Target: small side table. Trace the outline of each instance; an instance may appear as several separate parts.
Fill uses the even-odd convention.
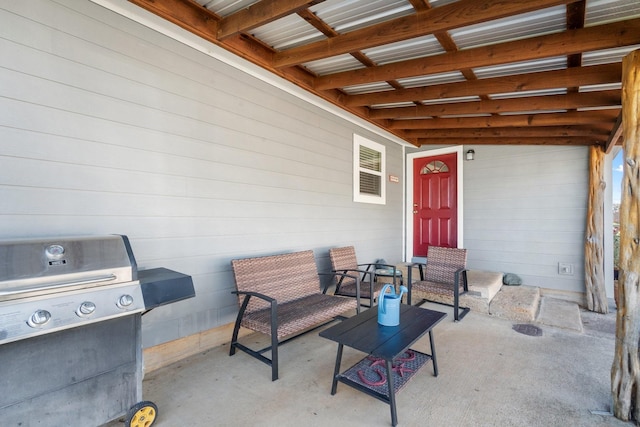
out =
[[[398,270],[395,271],[395,275],[394,276],[394,271],[395,270],[383,268],[385,269],[376,269],[375,272],[376,280],[378,277],[385,278],[391,278],[393,282],[394,285],[396,285],[396,282],[399,278],[399,286],[402,286],[404,284],[403,281],[402,271]]]
[[[434,377],[438,375],[435,347],[432,331],[433,327],[446,317],[445,313],[427,309],[401,304],[400,315],[400,325],[392,327],[379,325],[377,321],[377,310],[369,309],[320,332],[319,336],[338,342],[338,347],[331,391],[332,396],[336,393],[338,381],[344,383],[390,405],[392,426],[397,426],[397,412],[395,395],[421,367],[431,360],[433,364]],[[340,374],[340,368],[343,350],[345,345],[369,354],[349,369]],[[429,334],[431,355],[419,352],[408,348],[428,332]]]

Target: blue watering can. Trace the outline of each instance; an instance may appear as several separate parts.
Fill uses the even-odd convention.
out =
[[[405,286],[400,286],[400,294],[396,295],[394,287],[392,284],[386,284],[382,289],[379,297],[378,308],[378,324],[385,326],[395,326],[399,325],[400,315],[400,305],[402,296],[404,292],[409,292]],[[391,293],[387,294],[387,289],[391,289]]]

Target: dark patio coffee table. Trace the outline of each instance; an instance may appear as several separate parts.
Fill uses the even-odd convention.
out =
[[[331,392],[335,396],[338,381],[339,381],[389,404],[391,409],[391,421],[393,426],[397,426],[397,413],[395,395],[412,377],[416,372],[430,360],[432,360],[434,376],[438,375],[435,347],[432,331],[433,327],[446,317],[445,313],[417,307],[400,304],[400,325],[394,327],[378,325],[377,320],[377,308],[369,309],[319,333],[320,336],[338,342],[338,347]],[[344,345],[350,347],[369,354],[346,371],[339,373]],[[422,353],[408,348],[428,332],[429,335],[431,354]]]

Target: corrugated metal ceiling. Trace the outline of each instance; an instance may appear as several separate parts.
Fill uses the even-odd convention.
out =
[[[566,6],[556,6],[544,9],[451,30],[449,34],[459,49],[466,49],[564,31],[566,27]],[[344,33],[402,16],[415,13],[411,3],[405,0],[327,0],[308,8],[338,33]],[[284,50],[325,39],[324,35],[296,14],[291,14],[252,30],[251,34],[261,41],[277,50]],[[429,35],[362,50],[365,55],[378,65],[386,64],[408,59],[444,53],[444,49],[433,35]],[[585,26],[592,26],[640,16],[640,0],[586,0]],[[474,69],[479,78],[484,78],[510,74],[514,72],[529,72],[533,69],[541,71],[566,66],[561,59],[551,60],[539,60]],[[346,54],[335,57],[304,63],[305,67],[319,75],[329,74],[365,67]],[[224,17],[255,4],[259,0],[195,0],[200,4],[220,16]],[[584,54],[584,66],[620,61],[622,57],[640,46],[599,51]],[[431,1],[430,6],[437,7],[457,2],[455,0]],[[428,79],[414,78],[406,81],[427,81]]]
[[[567,53],[557,50],[567,32],[603,28],[603,34],[622,30],[616,28],[605,30],[605,25],[621,22],[640,28],[640,0],[501,1],[496,0],[333,0],[302,2],[281,2],[266,0],[195,0],[221,22],[233,17],[233,26],[240,22],[258,22],[230,37],[240,37],[228,47],[233,51],[251,59],[253,51],[238,52],[238,46],[255,40],[262,46],[255,49],[273,49],[255,57],[255,61],[273,69],[290,80],[301,72],[297,83],[330,100],[352,111],[401,136],[416,133],[402,130],[411,121],[425,117],[450,118],[486,117],[574,111],[619,109],[615,98],[621,82],[611,80],[612,68],[596,68],[608,64],[619,64],[624,56],[640,48],[640,37],[616,46],[597,47],[578,51],[567,42]],[[541,102],[539,110],[531,110],[524,100],[519,111],[514,101],[531,97],[555,99],[564,95],[575,108],[553,108],[553,102]],[[587,83],[571,88],[571,78],[563,77],[570,68]],[[555,54],[530,53],[548,42]],[[588,96],[592,94],[602,100],[602,107],[592,107],[593,101],[576,95]],[[608,73],[608,77],[593,78],[585,67],[592,67],[600,73]],[[261,17],[287,5],[292,9],[277,12],[260,22]],[[519,51],[511,46],[537,39]],[[477,112],[464,112],[464,103],[477,107]],[[451,105],[436,116],[432,107]],[[546,76],[559,82],[546,84],[537,75]],[[278,60],[290,61],[288,55],[294,55],[290,65],[277,65]],[[514,49],[510,55],[500,55],[503,48]],[[511,102],[504,112],[498,102]],[[610,113],[601,119],[611,121]],[[429,32],[431,26],[442,29]],[[453,135],[458,125],[451,125]],[[504,84],[501,79],[516,82]],[[429,140],[413,140],[419,144]],[[516,83],[521,75],[522,85]],[[473,93],[476,86],[481,92]],[[355,47],[343,49],[341,45]],[[153,0],[162,3],[169,0]]]

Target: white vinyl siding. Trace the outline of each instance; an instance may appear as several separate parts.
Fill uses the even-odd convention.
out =
[[[469,252],[469,267],[477,269],[515,273],[522,277],[524,284],[544,288],[584,293],[584,242],[588,197],[588,147],[522,146],[518,147],[500,146],[475,146],[476,160],[464,162],[465,236],[465,245]],[[562,275],[558,273],[558,263],[569,263],[573,265],[573,275]]]
[[[584,292],[584,241],[588,196],[588,147],[523,146],[507,146],[483,145],[463,148],[464,153],[472,147],[475,151],[475,160],[461,162],[460,167],[464,168],[462,190],[464,199],[463,218],[464,248],[468,249],[468,268],[506,273],[515,273],[523,279],[524,285],[569,292]],[[558,263],[568,263],[573,265],[573,275],[561,275],[558,271]],[[430,150],[411,150],[411,153],[425,152]]]
[[[402,187],[396,184],[386,197],[392,202],[384,207],[352,203],[352,135],[356,132],[386,147],[388,167],[398,176],[402,173],[402,147],[384,138],[170,38],[86,0],[33,0],[2,2],[0,10],[0,239],[57,235],[126,234],[130,239],[139,269],[165,267],[193,276],[197,297],[151,310],[143,318],[143,347],[151,346],[231,323],[238,310],[230,259],[310,249],[314,250],[320,271],[329,271],[328,248],[353,244],[364,263],[379,258],[400,262],[402,251]]]

